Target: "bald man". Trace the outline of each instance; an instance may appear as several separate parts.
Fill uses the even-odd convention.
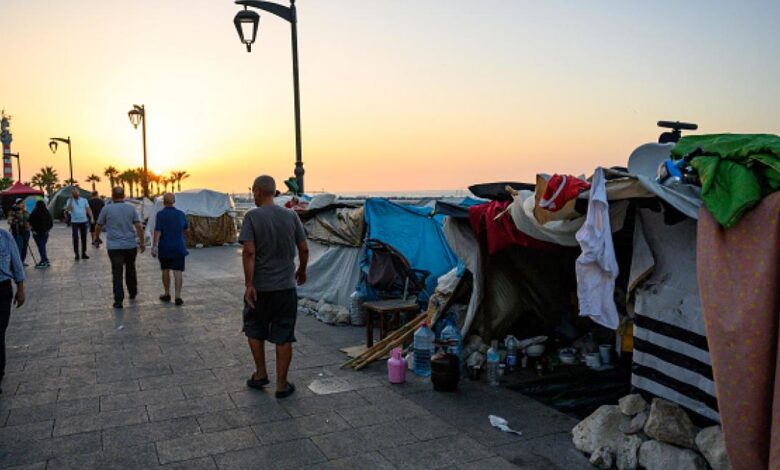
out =
[[[156,216],[155,229],[152,248],[152,256],[159,258],[162,274],[162,280],[165,293],[159,297],[162,302],[171,302],[170,287],[170,276],[173,271],[174,282],[175,305],[180,306],[184,304],[181,295],[183,283],[183,273],[185,269],[185,258],[188,254],[185,245],[184,235],[188,225],[184,212],[175,208],[175,194],[167,193],[163,195],[164,208]]]

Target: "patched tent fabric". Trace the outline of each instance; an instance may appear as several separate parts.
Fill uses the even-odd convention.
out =
[[[687,218],[673,225],[666,225],[662,210],[638,209],[636,218],[629,289],[634,288],[634,345],[632,385],[641,391],[679,404],[707,421],[720,421],[707,338],[705,331],[696,273],[696,220]]]
[[[406,257],[413,268],[431,272],[426,283],[427,294],[432,294],[435,290],[437,279],[457,266],[458,259],[448,244],[442,229],[444,216],[433,214],[433,208],[400,205],[382,198],[370,198],[365,203],[365,221],[368,227],[367,238],[376,239],[392,246]]]
[[[360,208],[336,208],[319,212],[304,223],[308,239],[319,242],[325,245],[339,245],[351,247],[360,247],[362,243],[362,238],[365,226],[364,221],[364,211],[362,207]]]
[[[188,233],[184,234],[186,246],[193,247],[197,245],[210,246],[218,246],[237,242],[237,233],[234,216],[235,206],[231,197],[227,194],[205,189],[198,189],[175,193],[176,202],[174,206],[186,214],[189,227]],[[154,206],[150,212],[147,225],[147,235],[151,236],[154,232],[156,223],[156,215],[164,206],[161,197],[157,197],[154,202]]]
[[[91,193],[85,189],[72,186],[65,186],[57,191],[51,196],[47,205],[47,208],[54,219],[62,219],[64,216],[64,210],[74,188],[78,188],[81,197],[88,199],[91,195]]]

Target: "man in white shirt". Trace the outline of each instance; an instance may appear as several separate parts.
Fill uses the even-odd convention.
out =
[[[75,254],[75,260],[84,259],[89,259],[86,250],[87,229],[89,225],[95,221],[92,212],[86,199],[80,196],[80,190],[74,187],[72,191],[72,196],[69,200],[66,209],[70,214],[72,232],[73,246]],[[79,236],[81,240],[81,251],[79,251]]]

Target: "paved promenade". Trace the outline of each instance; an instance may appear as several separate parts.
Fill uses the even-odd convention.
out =
[[[275,400],[272,387],[266,392],[246,389],[245,382],[253,367],[245,339],[240,332],[243,285],[238,247],[227,247],[193,250],[187,261],[183,307],[160,304],[159,264],[147,252],[138,258],[140,296],[121,310],[113,311],[109,262],[105,250],[89,250],[92,259],[74,263],[69,229],[59,224],[52,230],[50,270],[27,269],[27,304],[13,312],[7,336],[8,364],[0,398],[0,466],[35,469],[76,468],[300,468],[473,468],[574,469],[590,467],[571,445],[570,431],[576,421],[514,392],[465,381],[457,394],[434,393],[429,382],[412,376],[406,385],[392,387],[386,380],[384,364],[377,364],[361,372],[338,369],[345,358],[338,348],[360,344],[365,338],[363,328],[328,326],[308,317],[300,318],[290,379],[298,389],[289,399]],[[489,426],[488,414],[505,417],[523,437],[503,433]],[[341,392],[319,396],[308,388],[310,383],[330,385]]]

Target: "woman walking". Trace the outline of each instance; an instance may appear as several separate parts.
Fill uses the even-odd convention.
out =
[[[11,209],[8,220],[14,240],[15,240],[21,260],[24,266],[27,266],[26,259],[30,234],[30,225],[29,221],[30,213],[27,212],[23,200],[19,198]]]
[[[48,268],[50,264],[47,254],[47,245],[49,233],[53,226],[53,219],[46,207],[44,200],[38,200],[30,216],[30,224],[32,228],[33,238],[37,246],[40,256],[40,261],[35,267],[38,269]]]

